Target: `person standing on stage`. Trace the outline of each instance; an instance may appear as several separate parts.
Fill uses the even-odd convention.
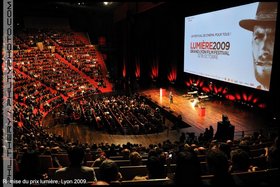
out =
[[[169,93],[169,98],[170,104],[173,103],[173,95],[171,90]]]

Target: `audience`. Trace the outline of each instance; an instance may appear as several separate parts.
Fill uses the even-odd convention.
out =
[[[103,161],[107,159],[106,154],[105,152],[100,149],[101,151],[99,153],[99,157],[96,159],[94,161],[92,165],[92,167],[99,167],[102,163]]]
[[[50,155],[55,151],[56,155],[64,152],[69,149],[68,154],[71,166],[59,169],[51,178],[70,178],[74,176],[79,178],[84,177],[88,181],[93,181],[93,184],[99,184],[103,181],[109,184],[113,180],[121,181],[127,179],[122,179],[120,174],[114,176],[111,174],[110,181],[106,176],[99,175],[95,178],[94,169],[83,166],[84,150],[92,157],[100,160],[99,167],[108,160],[105,156],[105,152],[111,155],[123,156],[122,151],[126,152],[130,152],[129,159],[132,165],[140,164],[143,155],[148,155],[147,166],[147,174],[144,176],[136,176],[134,180],[162,179],[166,179],[167,174],[170,179],[174,179],[172,184],[184,184],[190,182],[195,184],[200,182],[199,176],[200,167],[194,165],[198,165],[196,153],[201,156],[206,155],[208,170],[203,169],[203,175],[215,175],[208,180],[203,179],[203,184],[242,184],[232,173],[247,171],[255,172],[252,167],[248,166],[248,152],[256,146],[253,140],[249,139],[249,137],[245,137],[239,140],[227,142],[227,147],[224,142],[220,142],[213,140],[207,144],[211,145],[203,147],[204,143],[197,142],[196,144],[182,144],[178,142],[171,143],[170,141],[165,141],[161,144],[150,144],[149,147],[143,147],[142,145],[129,143],[121,145],[103,143],[90,145],[86,144],[80,144],[77,142],[70,142],[65,140],[60,136],[48,133],[41,129],[31,129],[27,134],[26,130],[17,127],[14,132],[16,137],[14,144],[22,155],[16,158],[21,161],[20,170],[17,174],[17,178],[45,178],[37,161],[36,156],[26,160],[27,153],[34,153],[42,155]],[[172,177],[171,170],[167,168],[170,163],[166,160],[170,155],[176,166],[174,172],[174,178]],[[71,155],[71,150],[76,147],[83,151]],[[275,142],[271,147],[271,151],[276,148],[279,142],[275,138]],[[114,173],[114,168],[112,172],[108,172],[109,169],[102,169],[108,173]],[[231,150],[230,159],[226,154]],[[33,164],[32,170],[26,166]],[[200,162],[204,162],[203,157],[200,157]],[[27,163],[28,160],[32,160],[32,163]],[[97,179],[100,183],[94,183]],[[116,166],[113,162],[111,167]],[[269,144],[260,145],[258,146],[271,145]],[[247,151],[244,151],[245,146]],[[59,168],[59,165],[54,166]],[[99,158],[106,158],[105,160]],[[111,168],[107,166],[104,168]]]
[[[177,156],[175,173],[174,180],[174,184],[177,185],[201,185],[202,183],[201,177],[200,164],[198,160],[197,155],[193,152],[187,151],[183,151],[185,152],[179,152]]]
[[[236,149],[236,150],[231,151],[231,165],[229,170],[231,173],[242,172],[246,172],[250,171],[250,164],[249,155],[245,151],[240,149]]]
[[[122,150],[121,153],[123,157],[123,159],[129,159],[130,154],[130,150],[126,148]]]
[[[130,164],[133,166],[137,166],[142,164],[142,156],[136,151],[132,151],[134,152],[131,152],[129,156]]]
[[[110,159],[106,159],[108,160],[103,161],[101,165],[100,164],[99,173],[99,178],[98,180],[104,181],[110,184],[113,181],[121,181],[122,177],[121,173],[119,172],[119,168],[117,164],[112,160]]]
[[[268,167],[271,168],[280,168],[280,149],[279,136],[277,136],[274,141],[273,145],[269,148],[266,148],[266,154],[268,163]]]
[[[42,129],[42,119],[48,112],[52,112],[55,123],[69,123],[73,121],[84,121],[93,126],[98,130],[106,130],[112,134],[138,134],[157,133],[164,130],[163,117],[158,109],[154,109],[150,106],[137,94],[130,97],[124,95],[93,97],[84,97],[80,100],[72,100],[68,98],[82,96],[86,94],[98,93],[98,89],[93,87],[90,83],[62,62],[63,58],[80,70],[104,85],[103,75],[100,70],[101,66],[94,58],[96,51],[95,46],[84,46],[83,42],[72,40],[73,34],[59,32],[44,34],[40,33],[40,37],[33,37],[37,40],[42,39],[47,44],[56,44],[58,53],[63,57],[61,58],[48,49],[43,51],[28,48],[36,44],[35,40],[31,42],[25,33],[15,38],[16,45],[18,49],[15,53],[14,72],[15,76],[14,91],[14,146],[21,155],[14,158],[20,163],[19,172],[15,174],[15,179],[43,179],[47,178],[40,165],[39,156],[51,155],[53,167],[58,168],[53,177],[55,179],[84,179],[92,185],[109,185],[113,181],[121,181],[122,177],[117,164],[112,160],[108,159],[111,155],[123,156],[123,159],[130,161],[130,165],[142,165],[142,156],[148,153],[147,170],[147,175],[142,177],[136,176],[135,179],[145,180],[150,179],[165,179],[169,171],[164,165],[170,166],[167,160],[171,154],[172,159],[168,160],[176,164],[173,184],[198,185],[202,184],[200,166],[197,154],[206,156],[209,173],[215,176],[208,181],[212,185],[226,185],[239,184],[231,174],[237,172],[254,172],[250,164],[252,146],[262,146],[266,139],[263,131],[254,133],[252,137],[246,136],[237,141],[228,140],[226,143],[213,140],[214,129],[209,125],[197,140],[194,133],[182,133],[177,142],[172,143],[168,140],[162,144],[152,144],[147,148],[137,144],[111,145],[104,143],[97,145],[83,145],[76,142],[70,142],[56,135],[48,133]],[[268,144],[265,155],[267,167],[264,169],[279,168],[279,141],[278,136],[272,145]],[[66,149],[71,164],[68,168],[62,166],[54,154],[65,153]],[[86,167],[84,160],[85,156],[84,149],[88,155],[88,161],[95,159],[92,167]],[[97,179],[93,167],[99,167],[99,174]],[[85,93],[82,93],[80,87],[85,87]],[[20,49],[29,49],[28,52]],[[47,34],[52,36],[46,38]],[[92,154],[97,151],[97,155]]]
[[[21,159],[20,167],[20,171],[15,177],[22,180],[24,179],[31,180],[40,179],[44,179],[43,174],[40,173],[39,156],[38,152],[34,151],[28,151],[24,153]]]
[[[210,179],[210,185],[218,186],[225,185],[235,185],[233,178],[228,171],[229,169],[229,165],[227,157],[224,152],[220,151],[218,148],[214,148],[210,150],[209,150],[207,154],[207,161],[209,172],[214,175],[214,177]]]
[[[81,164],[83,164],[84,156],[84,151],[82,148],[75,146],[74,145],[68,152],[68,156],[71,163],[69,167],[65,167],[60,169],[55,172],[54,178],[57,179],[72,180],[75,178],[80,179],[84,179],[88,182],[91,181],[95,181],[97,180],[93,168],[84,166]]]

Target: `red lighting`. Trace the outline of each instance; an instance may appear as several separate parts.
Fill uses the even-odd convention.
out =
[[[218,90],[216,86],[214,86],[214,91],[217,95],[218,91]]]
[[[122,74],[124,79],[126,76],[126,68],[125,64],[124,63]]]
[[[202,90],[207,93],[211,91],[210,90],[208,87],[203,87]]]
[[[152,66],[151,77],[153,79],[157,79],[158,77],[158,71],[159,67],[158,69],[158,63],[155,62]]]
[[[191,78],[187,81],[185,81],[185,83],[188,87],[192,85],[194,85],[198,87],[203,88],[204,84],[204,81],[199,79],[195,80],[196,79],[191,79]],[[208,92],[213,89],[209,87],[208,89],[209,91]],[[177,73],[176,74],[177,76]]]
[[[259,99],[258,98],[254,98],[253,101],[254,104],[258,102]]]
[[[168,78],[169,81],[172,82],[176,81],[177,75],[177,71],[175,67],[172,67],[172,68],[167,78]]]
[[[258,105],[260,109],[261,108],[263,109],[266,108],[266,104],[262,103]]]
[[[237,93],[236,92],[235,97],[237,100],[241,100],[241,97],[239,93]]]
[[[187,87],[191,86],[191,83],[190,83],[186,81],[185,80],[185,85],[186,83]]]
[[[226,94],[228,90],[226,89],[228,88],[224,88],[222,92],[222,94]]]
[[[226,95],[226,98],[232,101],[234,101],[236,99],[234,95],[230,94]]]
[[[244,101],[248,101],[248,99],[246,93],[243,93],[242,96]]]
[[[140,77],[140,64],[138,63],[136,63],[135,75],[138,80]]]
[[[247,100],[250,101],[253,99],[253,94],[252,94],[248,96]]]

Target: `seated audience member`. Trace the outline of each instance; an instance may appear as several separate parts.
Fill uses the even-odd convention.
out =
[[[153,179],[166,178],[167,174],[166,174],[164,166],[164,162],[158,157],[160,156],[155,157],[157,156],[151,156],[150,158],[149,156],[147,163],[148,175],[148,179]]]
[[[53,164],[53,167],[60,168],[63,166],[61,165],[58,159],[51,150],[50,147],[46,147],[44,153],[42,154],[47,155],[51,155]]]
[[[206,158],[208,167],[210,174],[213,174],[214,176],[210,181],[210,185],[218,186],[225,185],[235,185],[235,183],[231,175],[228,171],[229,169],[229,165],[227,157],[225,153],[221,151],[217,148],[216,148],[208,151]]]
[[[105,159],[107,160],[103,161],[99,168],[99,176],[98,180],[103,181],[104,181],[110,184],[113,181],[120,181],[122,178],[122,176],[120,172],[119,173],[119,168],[117,164],[112,160],[110,159]]]
[[[198,185],[202,184],[201,177],[200,164],[196,154],[192,152],[186,151],[182,151],[184,152],[180,152],[177,156],[176,162],[176,166],[174,180],[174,184],[179,185],[185,185],[187,184]]]
[[[86,179],[87,182],[92,181],[96,181],[96,177],[93,168],[84,166],[82,165],[84,158],[84,151],[82,148],[74,146],[68,150],[68,155],[70,162],[71,163],[69,167],[65,167],[60,169],[55,172],[54,178],[57,179],[72,180],[76,178],[77,179]]]
[[[280,146],[279,141],[279,136],[277,136],[274,141],[273,145],[271,147],[267,148],[266,149],[266,153],[265,155],[267,156],[268,166],[270,168],[280,168],[280,154],[279,150]]]
[[[102,151],[102,152],[99,153],[99,157],[96,159],[94,161],[91,167],[99,167],[102,163],[103,161],[107,159],[106,154],[106,153]]]
[[[194,149],[194,151],[195,151],[197,155],[206,155],[207,150],[206,149],[206,148],[201,146],[199,147]]]
[[[131,166],[132,165],[133,166],[137,166],[142,164],[142,156],[136,151],[132,151],[134,152],[131,152],[129,156]]]
[[[111,185],[107,182],[103,181],[96,181],[90,184],[91,186],[98,185]]]
[[[129,159],[130,151],[130,150],[126,148],[122,150],[121,153],[123,157],[124,160],[128,160]]]
[[[221,142],[218,147],[221,151],[225,153],[228,159],[229,161],[230,159],[231,148],[227,143]]]
[[[167,176],[166,171],[164,167],[164,162],[162,158],[161,159],[159,155],[157,156],[149,156],[148,159],[147,164],[147,168],[148,172],[146,176],[135,176],[133,180],[140,180],[153,179],[157,179],[166,178]]]
[[[236,149],[236,150],[231,151],[231,165],[229,170],[231,173],[242,172],[246,172],[250,171],[250,160],[249,155],[245,151],[240,149]]]
[[[18,179],[23,179],[32,180],[39,179],[43,179],[43,175],[40,174],[40,173],[39,154],[37,152],[33,151],[28,151],[24,153],[21,159],[20,169],[18,177]]]

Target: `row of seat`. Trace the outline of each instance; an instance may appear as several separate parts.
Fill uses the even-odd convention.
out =
[[[274,168],[272,169],[268,169],[260,170],[253,172],[245,172],[233,173],[234,178],[242,184],[250,184],[254,185],[267,184],[275,184],[280,177],[280,173],[278,168]],[[136,176],[146,176],[148,172],[146,165],[142,165],[140,166],[119,166],[119,170],[122,174],[122,179],[123,179],[121,183],[113,183],[116,184],[128,185],[133,184],[168,184],[170,179],[153,179],[142,181],[137,181],[131,180]],[[209,183],[213,176],[204,172],[208,171],[206,162],[201,163],[202,168],[202,179],[205,183]],[[166,172],[169,173],[168,176],[175,173],[176,164],[170,164],[169,166],[165,165]],[[50,167],[47,169],[48,177],[51,179],[58,168]],[[13,161],[14,171],[19,171],[19,169],[15,158]],[[93,167],[96,174],[97,178],[99,178],[99,167]],[[45,165],[47,168],[46,162],[42,159],[40,159],[40,165]],[[49,158],[47,157],[40,157],[43,158]]]
[[[262,170],[254,172],[247,172],[233,173],[232,175],[237,185],[276,185],[279,177],[280,173],[278,168],[274,168],[272,169]],[[157,179],[137,180],[129,180],[115,181],[111,182],[111,185],[140,185],[147,186],[151,185],[155,186],[162,185],[168,185],[173,184],[171,179],[167,178],[162,178],[164,179]],[[201,176],[202,180],[202,184],[206,185],[210,185],[211,183],[211,179],[213,179],[214,175],[205,175]],[[93,182],[88,182],[89,185]]]
[[[119,169],[120,173],[122,174],[123,180],[131,180],[136,176],[145,176],[148,174],[148,170],[146,165],[141,165],[137,166],[120,166]],[[176,164],[171,164],[169,165],[165,165],[165,169],[167,174],[173,173],[175,172]],[[204,175],[208,174],[208,170],[206,162],[201,162],[201,167],[202,175]],[[48,168],[48,175],[51,179],[52,178],[56,170],[60,168],[56,168],[52,167],[53,168]],[[94,167],[94,170],[98,179],[99,176],[99,167]]]

